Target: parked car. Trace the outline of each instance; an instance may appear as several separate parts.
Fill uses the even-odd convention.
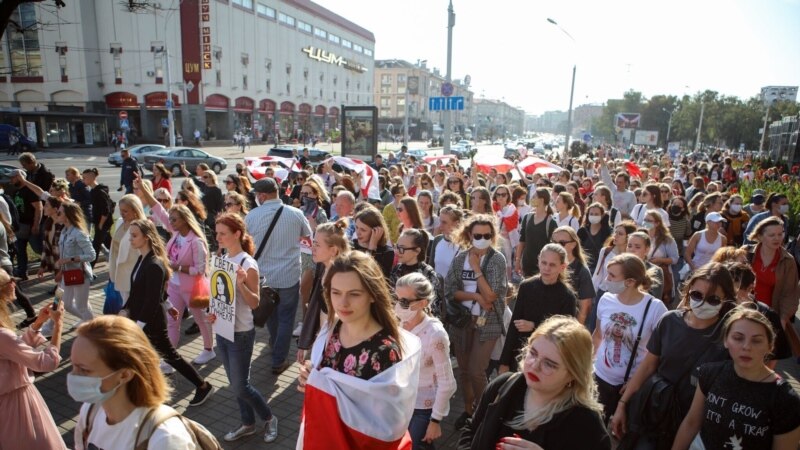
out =
[[[411,149],[407,151],[407,155],[414,156],[418,161],[423,157],[427,156],[427,152],[421,149]]]
[[[467,155],[468,149],[462,145],[456,144],[457,145],[452,145],[450,148],[450,153],[454,155],[459,159],[463,159],[467,158]]]
[[[198,164],[203,163],[207,164],[214,172],[218,174],[227,167],[227,162],[224,158],[217,157],[199,149],[186,147],[180,147],[169,150],[165,153],[161,153],[145,155],[142,163],[146,170],[152,171],[155,163],[161,163],[170,170],[174,176],[178,176],[182,174],[181,167],[181,163],[185,163],[187,170],[193,174]]]
[[[37,151],[37,146],[35,141],[22,134],[18,128],[12,125],[6,124],[0,124],[0,149],[7,150],[10,148],[10,136],[14,135],[18,138],[19,152],[30,152]]]
[[[127,149],[129,152],[137,161],[142,162],[145,154],[166,149],[164,145],[149,144],[133,145]],[[114,152],[108,155],[108,163],[114,166],[120,167],[122,163],[122,158],[120,152]]]
[[[472,144],[471,141],[465,140],[461,140],[457,142],[457,145],[463,146],[466,150],[470,150],[472,148]]]
[[[293,150],[297,150],[298,157],[302,156],[302,151],[304,147],[298,147],[282,145],[268,149],[267,156],[274,156],[288,158],[293,158]],[[312,165],[316,165],[331,157],[330,152],[315,148],[309,148],[309,160]]]

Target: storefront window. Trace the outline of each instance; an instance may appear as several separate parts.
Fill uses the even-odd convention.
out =
[[[46,140],[49,144],[53,144],[70,143],[69,124],[65,122],[47,122]]]

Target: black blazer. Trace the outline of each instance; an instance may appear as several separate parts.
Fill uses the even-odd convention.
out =
[[[129,312],[130,319],[143,322],[149,328],[166,327],[166,318],[162,303],[164,298],[164,291],[167,278],[167,273],[161,261],[157,259],[152,252],[138,258],[131,275],[131,288],[128,300],[125,307]]]

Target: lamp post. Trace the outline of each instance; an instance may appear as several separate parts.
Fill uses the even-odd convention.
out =
[[[671,128],[671,122],[675,109],[671,110],[667,110],[666,108],[662,108],[662,112],[663,111],[669,114],[668,125],[668,127],[666,137],[666,143],[665,147],[669,145],[669,140]]]
[[[446,82],[450,84],[452,73],[452,36],[453,28],[455,25],[455,15],[453,7],[452,0],[450,0],[448,10],[448,31],[446,73]],[[444,110],[443,113],[444,118],[443,143],[443,154],[446,155],[450,154],[451,127],[451,110]]]
[[[572,76],[569,105],[567,127],[565,134],[565,146],[563,158],[565,162],[569,151],[569,143],[571,134],[574,90],[576,74],[576,64],[573,64]],[[547,18],[547,21],[557,27],[572,40],[573,44],[577,44],[573,36],[563,28],[552,18]]]

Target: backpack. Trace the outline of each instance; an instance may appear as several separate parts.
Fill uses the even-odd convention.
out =
[[[20,218],[19,211],[13,198],[6,193],[2,193],[3,200],[7,203],[11,220],[11,226],[13,231],[16,232],[19,230],[19,226]]]
[[[140,422],[134,442],[135,444],[134,450],[147,450],[151,438],[156,429],[167,420],[176,417],[183,423],[194,444],[197,449],[206,450],[223,450],[216,437],[202,425],[194,421],[183,416],[171,407],[164,405],[158,407],[151,408]],[[88,443],[88,438],[91,431],[91,427],[97,412],[95,404],[91,404],[87,412],[83,435],[84,448]]]

